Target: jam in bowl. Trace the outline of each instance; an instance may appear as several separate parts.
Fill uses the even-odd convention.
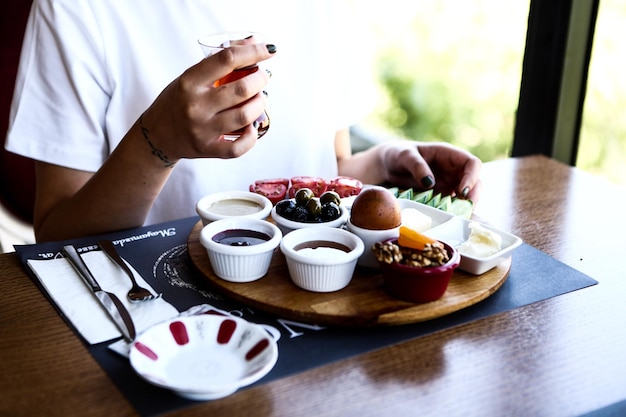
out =
[[[359,257],[364,251],[364,244],[360,238],[344,229],[332,227],[320,227],[316,228],[303,228],[295,230],[284,236],[279,247],[286,258],[289,274],[293,283],[300,288],[314,292],[333,292],[343,289],[350,283]]]
[[[268,241],[272,238],[265,233],[253,230],[241,229],[230,229],[216,234],[212,238],[213,241],[221,244],[233,246],[250,246],[263,243]]]
[[[200,242],[206,249],[213,271],[219,278],[233,282],[250,282],[261,278],[267,274],[274,251],[280,243],[282,236],[280,229],[269,221],[244,217],[233,217],[214,221],[203,227],[200,233]]]

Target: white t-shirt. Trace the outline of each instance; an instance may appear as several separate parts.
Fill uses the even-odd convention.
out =
[[[183,160],[179,162],[149,214],[147,224],[195,215],[195,201],[208,193],[225,190],[245,190],[256,179],[301,175],[334,176],[337,171],[333,140],[336,130],[357,122],[369,108],[369,61],[357,51],[361,32],[351,24],[358,20],[345,14],[348,9],[338,0],[321,1],[267,0],[262,1],[214,0],[35,0],[26,31],[12,109],[6,149],[35,159],[95,173],[139,116],[171,81],[204,57],[197,40],[203,34],[231,30],[251,30],[267,35],[268,41],[277,45],[278,53],[263,65],[273,73],[267,89],[270,129],[251,151],[239,158],[227,160],[213,159]]]

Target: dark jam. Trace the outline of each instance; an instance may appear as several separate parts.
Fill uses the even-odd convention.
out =
[[[220,232],[213,236],[212,240],[218,243],[231,246],[250,246],[260,244],[268,241],[272,238],[264,233],[256,231],[244,229],[231,229]]]

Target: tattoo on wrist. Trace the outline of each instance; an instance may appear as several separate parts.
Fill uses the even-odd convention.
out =
[[[139,118],[139,125],[143,136],[146,141],[150,147],[152,154],[158,158],[164,163],[166,168],[173,168],[176,163],[169,160],[169,158],[165,155],[163,151],[155,147],[155,146],[151,141],[149,137],[149,130],[143,126],[142,117],[143,119],[143,113]]]

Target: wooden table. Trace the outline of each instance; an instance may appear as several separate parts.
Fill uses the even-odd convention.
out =
[[[200,403],[177,414],[188,416],[289,416],[468,415],[493,416],[512,415],[555,416],[578,415],[626,400],[626,236],[626,222],[623,218],[626,196],[624,189],[544,157],[536,156],[492,162],[484,165],[484,193],[475,211],[479,218],[520,236],[525,242],[598,280],[599,285],[520,308],[255,387],[214,402]],[[0,255],[0,415],[119,416],[137,414],[25,273],[15,254]]]

